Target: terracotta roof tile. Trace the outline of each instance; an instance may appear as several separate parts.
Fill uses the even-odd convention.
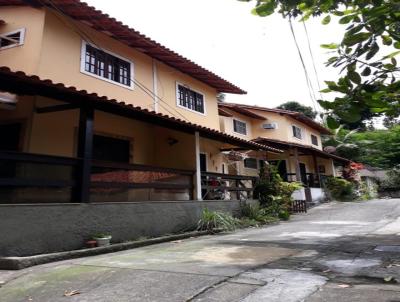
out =
[[[245,94],[246,92],[212,72],[206,69],[146,36],[104,13],[85,3],[78,0],[10,0],[0,0],[0,6],[12,6],[31,5],[36,7],[45,6],[54,9],[54,5],[60,11],[71,18],[82,22],[90,26],[99,31],[110,33],[113,38],[131,47],[133,47],[162,62],[216,89],[220,92],[240,94]]]
[[[89,102],[99,107],[109,110],[124,110],[124,114],[137,118],[144,121],[165,125],[176,130],[193,133],[198,130],[203,137],[214,139],[233,145],[235,144],[255,150],[255,149],[266,150],[277,153],[284,151],[265,145],[239,138],[235,136],[226,134],[217,130],[206,127],[166,115],[121,102],[114,99],[109,99],[104,96],[99,96],[95,93],[89,93],[85,90],[78,90],[74,87],[67,87],[61,83],[55,83],[47,79],[43,80],[36,76],[30,76],[20,71],[15,72],[4,66],[0,67],[0,90],[6,91],[19,94],[34,95],[41,95],[51,97],[69,102]]]

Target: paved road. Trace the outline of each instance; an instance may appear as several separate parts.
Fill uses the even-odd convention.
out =
[[[383,301],[390,302],[400,301],[400,199],[394,200],[376,200],[367,202],[326,204],[313,209],[309,213],[295,216],[288,222],[262,228],[244,230],[229,234],[196,238],[150,246],[116,253],[53,263],[15,272],[0,271],[0,302],[35,301],[40,302],[77,301],[81,302],[184,301],[245,301],[292,302],[299,301],[314,302],[318,301],[353,302]],[[63,296],[74,291],[77,295]]]

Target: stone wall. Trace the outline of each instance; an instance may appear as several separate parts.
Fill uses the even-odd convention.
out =
[[[191,230],[195,228],[200,217],[202,209],[206,207],[211,210],[217,210],[237,214],[240,208],[240,201],[181,201],[179,202],[151,202],[117,203],[63,204],[8,205],[0,205],[0,256],[23,256],[78,249],[84,247],[86,241],[97,233],[110,233],[113,237],[112,242],[120,242],[134,240],[140,237],[152,237]]]

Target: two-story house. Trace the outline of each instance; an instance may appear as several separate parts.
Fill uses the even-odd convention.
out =
[[[309,190],[305,190],[298,198],[306,198],[316,200],[322,197],[321,184],[325,176],[335,176],[335,165],[346,165],[351,161],[323,151],[321,136],[331,134],[330,131],[317,122],[297,112],[279,109],[272,109],[263,107],[223,102],[219,104],[221,130],[228,134],[256,142],[269,145],[284,151],[280,154],[270,154],[258,151],[248,151],[246,159],[235,163],[235,169],[238,174],[247,175],[256,175],[260,167],[266,159],[269,163],[277,165],[281,177],[287,181],[301,181]],[[303,196],[307,193],[312,196]]]
[[[226,172],[223,160],[228,150],[261,150],[272,154],[284,152],[277,148],[222,132],[219,121],[217,96],[219,92],[242,94],[243,90],[100,11],[78,0],[0,0],[0,228],[7,236],[0,247],[0,255],[22,255],[78,248],[94,233],[111,232],[115,241],[121,241],[141,236],[151,236],[179,231],[196,224],[202,207],[216,208],[229,211],[238,208],[240,197],[249,197],[254,178],[250,176],[233,176],[226,182],[215,185],[215,179]],[[225,196],[220,195],[219,186],[232,193]],[[220,199],[212,202],[196,202],[203,199]],[[225,202],[228,197],[234,201]]]

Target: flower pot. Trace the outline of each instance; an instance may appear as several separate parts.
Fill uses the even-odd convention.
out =
[[[98,247],[105,246],[106,246],[110,245],[110,241],[112,237],[113,236],[105,236],[107,237],[102,237],[94,238],[95,241],[96,239],[96,243]]]

